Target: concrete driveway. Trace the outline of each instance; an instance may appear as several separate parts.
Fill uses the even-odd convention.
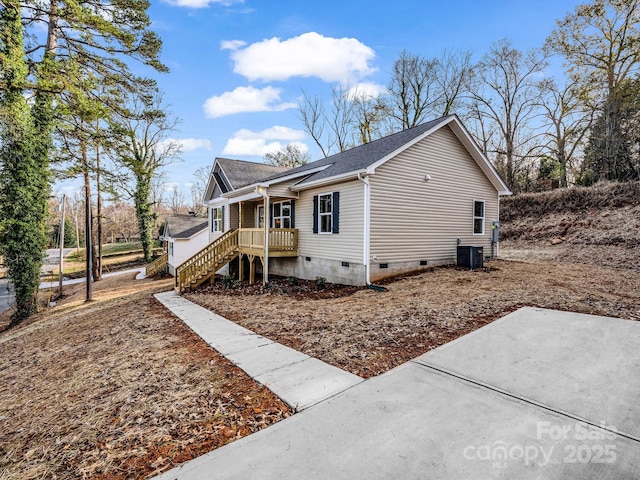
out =
[[[640,479],[640,322],[529,308],[525,308],[378,377],[369,380],[269,428],[199,458],[158,477],[162,479],[406,479]]]

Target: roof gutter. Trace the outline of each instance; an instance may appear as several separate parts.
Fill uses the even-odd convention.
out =
[[[358,171],[353,171],[338,175],[326,178],[311,182],[305,182],[301,184],[297,184],[290,187],[291,190],[295,192],[303,190],[332,184],[345,181],[350,180],[360,179],[360,174],[367,174],[366,170],[360,170]]]
[[[329,167],[332,164],[329,164],[311,169],[275,178],[269,180],[256,182],[239,188],[221,195],[227,198],[231,198],[255,191],[259,187],[268,187],[274,184],[281,183],[295,178],[304,177],[317,173]]]

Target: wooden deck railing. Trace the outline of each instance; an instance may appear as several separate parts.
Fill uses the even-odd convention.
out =
[[[282,252],[289,252],[293,253],[297,252],[298,236],[298,230],[294,228],[285,229],[283,228],[271,228],[269,231],[269,253]],[[265,236],[264,229],[260,228],[243,228],[239,230],[239,241],[238,243],[240,251],[247,250],[264,250],[265,242]]]
[[[157,258],[146,265],[146,277],[152,277],[162,272],[166,272],[168,265],[168,254],[169,253],[165,252]]]
[[[236,256],[238,252],[238,230],[234,229],[227,232],[176,268],[176,288],[180,291],[199,285],[212,276],[223,266]]]
[[[197,286],[213,276],[216,272],[240,253],[250,254],[260,256],[264,255],[265,236],[264,229],[258,228],[242,228],[228,231],[219,238],[176,268],[176,287],[179,292]],[[297,256],[298,229],[281,229],[271,228],[269,232],[269,256]]]

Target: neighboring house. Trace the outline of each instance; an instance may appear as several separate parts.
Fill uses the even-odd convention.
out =
[[[208,275],[233,259],[241,279],[248,274],[251,280],[261,270],[267,282],[269,273],[306,279],[322,277],[331,282],[356,285],[364,285],[389,276],[422,269],[434,265],[455,263],[458,245],[482,246],[486,256],[491,250],[491,224],[499,219],[499,196],[511,193],[456,115],[450,115],[294,169],[281,170],[262,164],[219,158],[215,160],[205,198],[209,211],[209,257],[214,249],[221,260],[212,265]],[[187,288],[205,280],[193,267],[178,280],[179,288]]]
[[[202,216],[188,215],[175,215],[167,218],[164,223],[159,238],[161,241],[166,242],[166,250],[168,254],[168,270],[171,275],[175,275],[175,268],[204,248],[209,243],[208,230],[208,219]]]

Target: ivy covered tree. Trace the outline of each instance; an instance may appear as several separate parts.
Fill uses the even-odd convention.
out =
[[[2,209],[0,243],[16,293],[16,310],[11,324],[15,324],[37,311],[36,297],[44,247],[46,243],[46,216],[51,174],[50,161],[53,144],[52,135],[58,108],[64,101],[62,93],[81,89],[82,82],[76,81],[88,73],[102,79],[108,76],[117,78],[119,84],[131,89],[136,88],[136,80],[127,67],[126,58],[135,59],[158,71],[168,70],[158,59],[161,43],[159,37],[149,30],[150,20],[146,12],[149,7],[148,0],[66,1],[53,0],[49,2],[3,0],[0,5],[0,120],[2,159],[0,179],[0,205]],[[38,33],[46,26],[46,36]]]
[[[11,326],[37,311],[37,295],[43,251],[46,244],[46,205],[49,187],[47,171],[41,163],[42,157],[36,154],[36,125],[31,115],[31,110],[24,94],[27,87],[28,71],[24,58],[24,47],[20,3],[11,1],[4,1],[0,13],[0,63],[2,71],[2,88],[0,92],[0,157],[2,162],[0,169],[0,246],[8,271],[8,275],[14,285],[17,310],[12,318]]]
[[[156,220],[151,199],[152,182],[161,172],[161,168],[177,160],[181,153],[181,145],[168,137],[176,128],[178,122],[170,114],[159,93],[151,91],[146,95],[130,95],[128,106],[112,119],[109,135],[111,139],[109,146],[110,155],[114,161],[123,167],[129,180],[124,188],[134,202],[145,261],[150,261],[152,257],[153,235],[153,227]]]

